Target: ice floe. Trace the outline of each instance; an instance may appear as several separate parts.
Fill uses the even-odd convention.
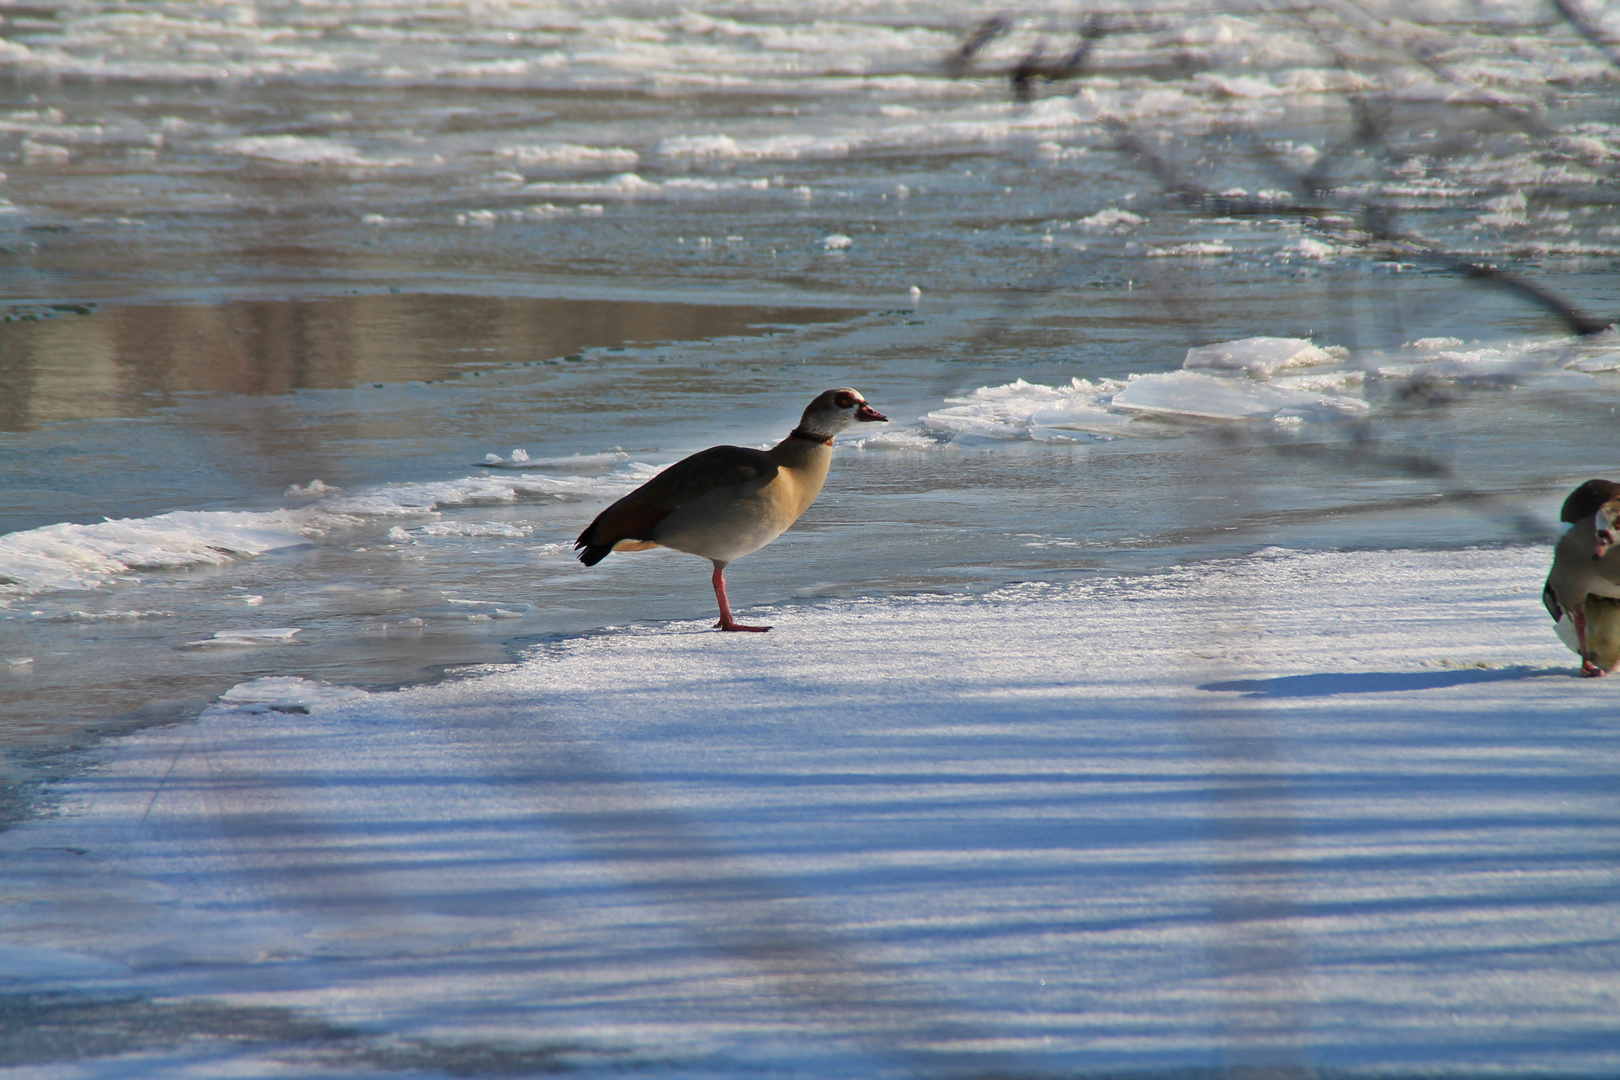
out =
[[[956,439],[1032,439],[1036,441],[1069,440],[1121,434],[1131,418],[1109,409],[1110,399],[1126,385],[1110,379],[1099,383],[1073,378],[1067,386],[1047,386],[1020,380],[1001,386],[980,388],[965,397],[947,399],[946,407],[926,414],[922,424],[929,431]]]
[[[308,544],[310,540],[300,528],[300,516],[295,510],[266,513],[179,511],[150,518],[109,520],[95,524],[63,523],[0,536],[0,603],[8,593],[29,593],[50,589],[82,589],[99,587],[123,575],[142,570],[174,570],[203,565],[222,565],[234,559]]]
[[[219,699],[222,706],[234,711],[251,713],[271,711],[307,713],[316,708],[358,701],[368,697],[367,692],[354,687],[333,685],[297,677],[271,676],[240,683],[225,692]]]
[[[1251,379],[1241,382],[1200,371],[1185,370],[1136,378],[1109,400],[1114,409],[1161,416],[1214,420],[1309,418],[1316,416],[1336,416],[1368,409],[1366,401],[1348,391],[1360,378],[1353,372],[1339,376],[1340,386],[1291,384],[1289,380],[1257,381]]]
[[[1179,429],[1147,420],[1205,422],[1268,421],[1285,427],[1365,416],[1376,406],[1368,397],[1369,380],[1395,385],[1449,383],[1493,387],[1587,379],[1590,374],[1620,371],[1620,337],[1614,330],[1587,337],[1470,346],[1454,338],[1418,339],[1397,349],[1353,353],[1341,346],[1322,346],[1299,338],[1255,337],[1191,347],[1178,370],[1051,386],[1021,380],[946,399],[944,407],[925,414],[919,429],[935,443],[974,439],[1047,441],[1127,435],[1175,434]]]
[[[562,170],[597,170],[621,172],[634,168],[639,163],[639,154],[634,150],[622,147],[598,147],[564,143],[560,144],[514,145],[498,148],[497,154],[514,160],[520,164]]]
[[[506,457],[493,453],[487,454],[483,461],[476,464],[489,468],[512,469],[535,469],[592,472],[604,472],[629,463],[630,457],[625,451],[616,450],[593,454],[581,454],[562,457],[550,457],[532,458],[525,449],[516,448]]]
[[[302,632],[301,628],[277,627],[273,628],[257,628],[216,631],[210,638],[187,642],[183,647],[197,649],[216,649],[253,648],[297,644],[297,635]]]
[[[110,520],[93,524],[64,523],[0,535],[0,608],[17,599],[49,591],[97,589],[141,573],[225,565],[237,560],[316,543],[332,535],[392,519],[430,516],[446,508],[487,504],[509,504],[525,498],[592,498],[621,493],[653,476],[658,469],[616,453],[597,456],[586,469],[600,475],[550,476],[542,472],[496,473],[438,482],[395,484],[348,494],[328,485],[294,486],[288,496],[314,500],[294,508],[260,512],[232,511],[179,511],[147,518]]]
[[[1195,347],[1188,350],[1182,366],[1187,369],[1210,369],[1224,371],[1241,371],[1252,379],[1263,381],[1271,379],[1280,371],[1321,366],[1343,361],[1348,358],[1348,351],[1339,346],[1331,350],[1321,349],[1307,339],[1256,337]]]

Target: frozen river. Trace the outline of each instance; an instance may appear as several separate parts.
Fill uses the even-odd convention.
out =
[[[1483,559],[1480,594],[1446,577],[1457,611],[1523,587],[1516,613],[1411,636],[1373,662],[1269,648],[1229,656],[1214,615],[1146,630],[1115,610],[1111,643],[1148,633],[1154,657],[1101,656],[1062,693],[1092,697],[1116,674],[1150,717],[1253,715],[1207,684],[1336,676],[1391,703],[1401,692],[1501,696],[1465,707],[1565,714],[1558,645],[1536,599],[1559,500],[1581,479],[1615,474],[1620,232],[1614,14],[1576,3],[1266,5],[1175,3],[986,10],[969,4],[592,5],[309,3],[46,4],[0,9],[0,282],[0,730],[10,822],[28,818],[44,777],[117,775],[154,744],[181,773],[198,765],[184,734],[200,714],[216,754],[231,715],[293,725],[302,770],[320,764],[304,715],[217,705],[222,696],[385,722],[400,686],[486,687],[494,702],[539,700],[485,683],[492,665],[571,657],[579,680],[630,692],[641,669],[591,652],[713,616],[706,563],[665,551],[578,565],[571,541],[600,508],[671,461],[714,443],[771,444],[819,390],[853,385],[892,420],[842,437],[826,490],[793,531],[727,571],[738,614],[769,607],[781,633],[877,605],[894,636],[795,653],[810,668],[898,645],[905,611],[955,603],[984,623],[925,632],[941,672],[1004,632],[1027,586],[1089,604],[1168,580],[1215,581],[1239,565],[1337,568],[1321,605],[1381,603],[1378,552],[1400,552],[1397,595],[1421,603],[1426,560]],[[1060,1033],[1055,1069],[1215,1067],[1225,1042],[1338,1069],[1444,1063],[1455,1039],[1344,1044],[1317,1060],[1297,1016],[1277,1042],[1210,1006],[1185,1044],[1157,1034],[1087,1057],[1147,1015]],[[217,929],[223,975],[182,986],[144,930],[116,927],[81,959],[19,958],[17,994],[214,996],[262,925]],[[673,769],[660,735],[631,752],[570,704],[557,737],[590,776]],[[682,1065],[750,1042],[664,1015],[641,1042],[628,1011],[603,1015],[617,1045],[681,1047]],[[412,731],[377,742],[380,771],[447,737],[475,774],[507,752],[455,743],[450,706],[434,701]],[[1042,1022],[1007,1019],[1034,999],[1003,987],[967,1023],[990,1044],[1032,1048]],[[816,932],[848,946],[844,887],[780,883],[768,856],[747,872],[814,901]],[[929,701],[1018,699],[1020,676],[986,663],[970,686],[928,688]],[[1220,876],[1144,890],[1137,915],[1221,895]],[[679,834],[722,860],[777,843],[699,824]],[[1401,682],[1477,660],[1522,682]],[[719,695],[733,710],[766,709],[811,677],[781,669],[763,698]],[[1614,828],[1607,802],[1559,836],[1584,852]],[[253,1000],[300,1010],[339,984],[297,967],[298,994]],[[1220,736],[1195,736],[1179,752],[1217,774],[1231,765]],[[961,753],[1009,754],[964,704]],[[1007,790],[1013,816],[1069,802],[1036,783]],[[119,866],[133,897],[172,851],[152,849]],[[903,771],[930,767],[893,731],[871,753]],[[956,937],[923,1000],[976,964]],[[1542,1044],[1504,1039],[1484,1066],[1527,1067]],[[1101,1001],[1093,969],[1039,1009]],[[158,1044],[162,1024],[120,1017],[124,1050]],[[89,828],[125,806],[105,791],[81,790]],[[1085,612],[1038,652],[1043,665],[1084,637]],[[420,915],[411,876],[371,884]],[[1211,942],[1157,943],[1165,972]],[[1268,727],[1258,743],[1287,775],[1298,762]],[[1100,767],[1089,742],[1061,750],[1075,775]],[[861,1044],[892,1063],[901,1020]],[[1237,628],[1260,599],[1237,588],[1223,594]],[[30,1067],[71,1070],[48,1041],[28,1051]],[[20,948],[41,931],[31,915],[0,926]],[[682,798],[655,784],[635,797],[661,813]],[[273,799],[341,782],[301,773]],[[423,1039],[481,1038],[478,1016]],[[545,999],[544,981],[515,990],[519,1013]],[[743,1069],[781,1070],[795,1053],[770,1051]],[[1608,1069],[1613,1057],[1574,1055],[1569,1070]],[[876,826],[847,842],[884,848],[893,838]],[[739,1028],[776,1040],[775,1022],[751,1016]],[[1434,814],[1457,811],[1465,767]],[[1286,948],[1285,983],[1313,962]],[[359,1022],[315,1007],[311,1027]],[[350,803],[299,809],[328,824]],[[724,774],[698,800],[733,799]],[[49,867],[19,890],[59,888]],[[590,943],[593,980],[613,965]],[[394,1016],[379,1032],[426,1031]],[[74,951],[72,924],[48,947]]]

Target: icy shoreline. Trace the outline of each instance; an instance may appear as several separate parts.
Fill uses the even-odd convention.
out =
[[[1613,888],[1612,839],[1620,822],[1612,680],[1582,681],[1537,601],[1544,549],[1283,554],[1078,585],[1027,584],[982,596],[855,600],[752,613],[778,629],[741,640],[692,623],[566,641],[520,665],[433,687],[377,695],[280,679],[244,685],[195,724],[150,730],[109,745],[104,765],[61,785],[61,814],[0,834],[0,953],[9,993],[156,999],[297,1016],[315,1036],[245,1034],[216,1019],[186,1034],[131,1023],[123,1054],[72,1063],[45,1048],[23,1063],[48,1076],[242,1075],[356,1075],[385,1070],[383,1048],[504,1048],[634,1075],[868,1075],[970,1068],[1087,1071],[1285,1064],[1340,1071],[1613,1073],[1620,974],[1620,905]]]

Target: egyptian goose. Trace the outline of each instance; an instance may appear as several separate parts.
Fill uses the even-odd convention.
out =
[[[1594,478],[1574,490],[1564,502],[1559,519],[1568,526],[1555,546],[1553,564],[1543,592],[1543,602],[1559,627],[1561,637],[1582,657],[1582,675],[1600,677],[1620,663],[1620,543],[1620,483]],[[1566,628],[1573,631],[1573,642],[1567,634]]]
[[[728,563],[763,547],[791,526],[815,501],[830,468],[833,438],[852,422],[887,421],[856,390],[839,387],[820,394],[807,407],[797,428],[769,451],[733,446],[716,446],[680,460],[603,511],[581,534],[575,544],[581,563],[592,566],[614,551],[637,551],[663,546],[709,559],[714,565],[712,582],[721,615],[716,625],[722,631],[767,631],[771,627],[738,625],[729,607],[723,572]]]

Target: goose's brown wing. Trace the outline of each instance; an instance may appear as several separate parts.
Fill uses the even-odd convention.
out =
[[[581,562],[593,566],[624,541],[650,540],[651,532],[663,518],[676,509],[719,488],[770,481],[779,468],[765,451],[735,446],[717,446],[681,460],[605,509],[581,534],[575,543]]]

